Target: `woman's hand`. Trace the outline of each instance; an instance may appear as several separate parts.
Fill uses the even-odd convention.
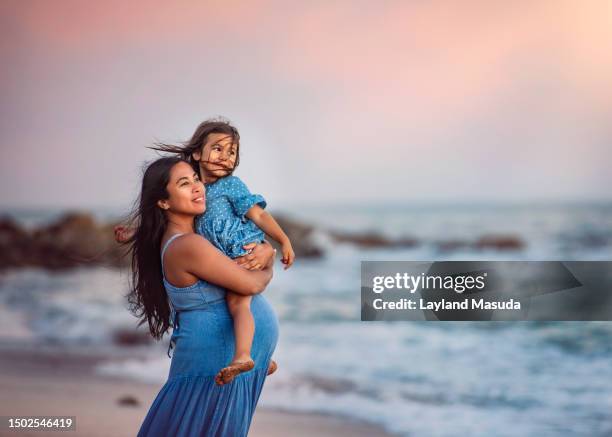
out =
[[[277,251],[268,243],[264,241],[262,244],[252,243],[243,246],[243,248],[252,252],[234,260],[239,264],[249,270],[260,270],[272,262]]]

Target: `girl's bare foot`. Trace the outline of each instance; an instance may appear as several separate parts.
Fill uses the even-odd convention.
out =
[[[267,375],[271,375],[272,374],[276,371],[278,367],[277,363],[273,360],[271,360],[267,373]]]
[[[220,370],[218,374],[215,377],[215,382],[219,385],[223,385],[229,383],[238,375],[245,372],[252,370],[254,367],[254,361],[249,359],[244,361],[232,361],[230,365]]]

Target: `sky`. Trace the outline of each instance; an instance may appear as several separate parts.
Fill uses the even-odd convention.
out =
[[[236,172],[254,192],[262,193],[274,209],[314,204],[356,204],[434,202],[582,200],[612,198],[612,1],[347,1],[269,2],[11,1],[0,3],[0,95],[0,207],[124,207],[137,197],[143,163],[158,156],[146,147],[155,141],[176,142],[188,139],[202,120],[218,115],[229,118],[241,132],[241,163]]]

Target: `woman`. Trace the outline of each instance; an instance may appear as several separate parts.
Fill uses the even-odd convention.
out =
[[[174,329],[171,340],[174,350],[168,379],[154,401],[137,436],[246,436],[268,369],[278,336],[278,320],[266,299],[260,294],[272,277],[273,256],[269,256],[262,270],[247,270],[224,255],[205,239],[194,232],[194,218],[205,211],[205,193],[203,185],[193,167],[181,158],[161,158],[151,164],[145,171],[134,233],[130,238],[133,273],[132,287],[128,296],[132,311],[148,323],[152,337],[160,339],[173,322]],[[256,365],[252,371],[240,375],[227,385],[216,385],[215,374],[231,359],[234,349],[233,322],[226,305],[224,287],[245,295],[253,295],[251,307],[256,326],[252,352]]]

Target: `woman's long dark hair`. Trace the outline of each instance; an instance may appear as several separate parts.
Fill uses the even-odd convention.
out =
[[[220,117],[206,120],[199,124],[191,139],[178,145],[168,144],[159,142],[149,148],[159,151],[174,154],[179,156],[186,161],[193,167],[197,174],[200,174],[200,164],[192,156],[194,152],[201,152],[210,134],[216,133],[229,135],[237,146],[235,163],[229,174],[233,173],[239,164],[240,158],[240,136],[237,129],[225,118]]]
[[[167,228],[167,217],[158,205],[158,201],[169,197],[167,186],[169,182],[171,169],[178,163],[186,161],[178,157],[163,157],[149,164],[144,172],[140,196],[131,214],[129,227],[135,229],[134,235],[127,240],[128,251],[131,255],[132,275],[129,291],[127,297],[129,309],[139,320],[138,327],[148,321],[150,334],[157,340],[161,339],[170,327],[170,309],[166,292],[163,281],[160,251],[162,238]]]

